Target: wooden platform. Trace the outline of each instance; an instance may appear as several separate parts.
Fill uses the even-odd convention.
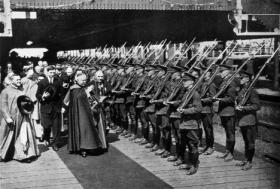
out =
[[[22,189],[26,188],[47,189],[59,189],[63,188],[72,189],[78,189],[82,188],[78,181],[63,162],[59,157],[54,151],[50,149],[42,154],[37,160],[31,163],[22,163],[15,161],[11,161],[6,163],[0,162],[0,189],[13,189],[18,188]]]
[[[143,147],[131,142],[124,138],[120,137],[120,140],[110,144],[115,147],[130,158],[162,180],[175,188],[214,188],[216,189],[221,188],[280,188],[280,171],[279,167],[259,159],[254,161],[253,169],[248,171],[243,171],[238,167],[234,166],[238,161],[227,162],[216,158],[219,152],[216,152],[210,156],[200,155],[200,164],[198,173],[191,176],[186,175],[184,171],[178,169],[178,167],[175,167],[165,159],[160,158],[153,153]]]

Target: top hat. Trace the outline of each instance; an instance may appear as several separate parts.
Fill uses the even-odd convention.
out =
[[[18,97],[17,100],[17,105],[21,114],[28,115],[32,113],[34,109],[34,104],[31,99],[27,96],[26,95],[22,95]]]

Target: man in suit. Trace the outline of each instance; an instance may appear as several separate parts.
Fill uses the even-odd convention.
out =
[[[60,78],[55,77],[55,67],[49,65],[46,69],[46,78],[42,80],[38,83],[38,89],[36,95],[37,98],[41,105],[41,117],[42,125],[44,128],[44,133],[43,138],[46,142],[47,146],[51,145],[54,150],[57,151],[58,149],[57,145],[60,137],[61,126],[60,121],[60,111],[62,102],[61,99],[61,83],[59,79]],[[50,139],[51,127],[53,130],[53,139],[52,143],[50,143]]]

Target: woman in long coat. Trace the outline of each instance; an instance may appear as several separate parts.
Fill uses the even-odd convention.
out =
[[[64,100],[64,104],[69,106],[69,128],[68,149],[70,153],[74,153],[81,152],[82,157],[86,157],[89,150],[99,149],[102,145],[98,134],[96,126],[98,124],[94,121],[89,102],[87,94],[84,87],[86,83],[87,79],[85,74],[81,73],[76,76],[76,84],[73,85],[68,92]]]

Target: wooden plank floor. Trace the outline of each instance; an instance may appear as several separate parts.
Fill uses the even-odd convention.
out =
[[[259,159],[255,159],[253,164],[253,169],[247,171],[243,171],[238,167],[234,166],[238,161],[225,162],[215,157],[220,153],[216,152],[210,156],[201,155],[199,169],[197,174],[189,176],[185,174],[185,172],[175,167],[171,163],[166,160],[154,155],[154,153],[150,152],[142,146],[128,141],[128,140],[120,136],[120,140],[110,144],[113,146],[143,167],[174,188],[206,188],[208,189],[213,188],[217,189],[232,188],[280,188],[280,168],[274,165]]]
[[[6,163],[0,162],[0,189],[13,189],[18,188],[22,189],[26,188],[47,189],[59,189],[63,188],[72,189],[81,189],[82,187],[78,181],[67,167],[59,157],[56,152],[51,149],[50,150],[43,152],[39,158],[35,161],[31,163],[22,163],[15,161],[11,161]]]

